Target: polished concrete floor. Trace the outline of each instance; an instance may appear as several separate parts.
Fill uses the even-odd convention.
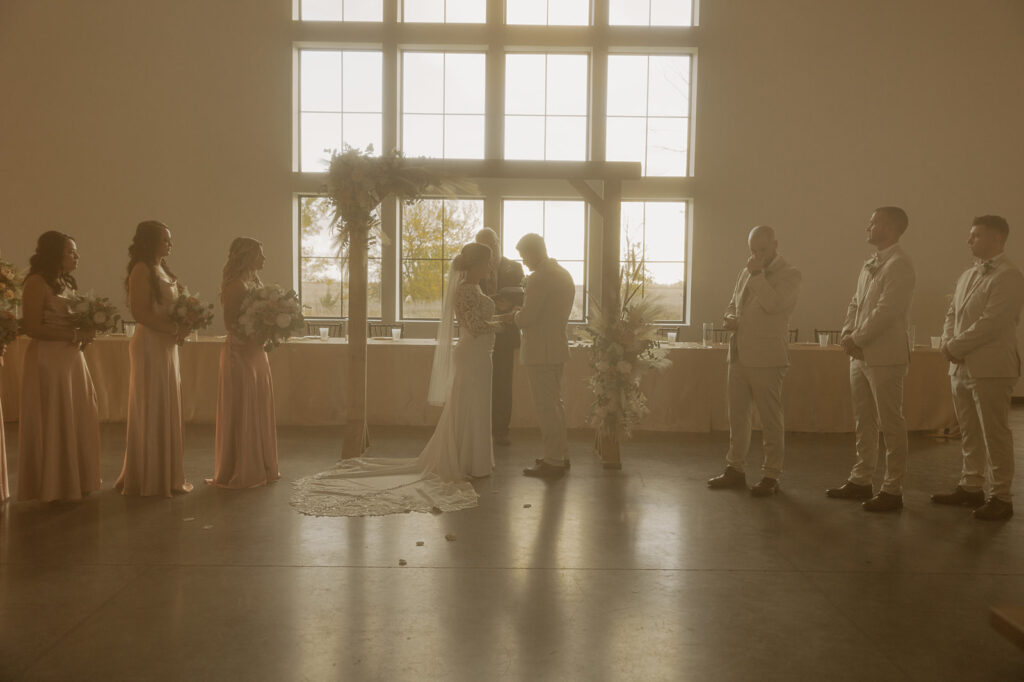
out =
[[[174,499],[127,499],[112,492],[123,445],[122,426],[104,427],[103,491],[78,504],[7,504],[0,525],[0,680],[1024,680],[1024,654],[989,628],[988,606],[1024,603],[1024,509],[1009,523],[977,523],[966,510],[933,507],[927,493],[952,487],[959,469],[958,444],[914,436],[905,510],[893,515],[868,515],[855,503],[827,500],[822,489],[843,480],[851,462],[852,436],[791,434],[782,492],[773,499],[754,499],[740,491],[708,491],[703,480],[721,469],[726,435],[642,435],[624,447],[624,471],[604,472],[592,454],[587,433],[573,437],[571,475],[555,484],[524,478],[518,473],[539,451],[535,433],[519,433],[513,446],[499,450],[497,472],[479,483],[480,508],[444,515],[415,514],[377,518],[311,518],[289,508],[290,480],[328,467],[337,457],[340,429],[282,428],[280,438],[282,481],[268,488],[243,491],[212,490],[200,482],[212,469],[212,428],[189,428],[186,470],[197,491]],[[415,453],[429,435],[422,429],[373,429],[376,455]],[[7,424],[13,479],[16,483],[16,425]],[[1024,410],[1014,410],[1018,433],[1024,432]]]

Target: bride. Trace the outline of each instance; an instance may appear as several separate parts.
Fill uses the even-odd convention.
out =
[[[491,255],[488,246],[469,242],[452,262],[446,287],[428,395],[430,404],[445,406],[431,438],[418,457],[405,459],[362,457],[342,461],[330,470],[296,481],[292,505],[302,513],[320,516],[354,516],[381,515],[414,511],[453,511],[477,506],[478,495],[468,479],[489,476],[494,466],[491,431],[491,357],[495,332],[509,315],[494,317],[494,303],[482,293],[478,283],[489,275]],[[456,346],[452,346],[454,320],[458,321],[461,333]]]

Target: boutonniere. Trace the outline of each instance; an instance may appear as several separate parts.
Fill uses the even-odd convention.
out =
[[[995,269],[995,264],[990,261],[985,261],[981,266],[981,271],[982,275],[987,275]]]
[[[876,273],[880,267],[880,264],[876,255],[867,260],[864,264],[864,269],[868,271],[872,276]]]

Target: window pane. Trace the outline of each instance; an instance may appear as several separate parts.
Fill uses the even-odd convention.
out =
[[[681,118],[649,118],[648,123],[648,142],[646,172],[647,176],[682,176],[686,174],[687,134],[687,119]]]
[[[380,259],[370,258],[368,262],[367,303],[367,316],[371,319],[380,319],[382,316],[381,273],[382,263]]]
[[[444,53],[427,53],[405,52],[403,60],[403,112],[408,113],[442,113],[444,105]]]
[[[331,226],[333,211],[329,201],[322,197],[301,197],[299,201],[300,211],[300,230],[301,256],[334,257],[338,255]]]
[[[318,51],[310,50],[300,52],[301,77],[301,110],[306,111],[323,111],[340,112],[342,103],[342,53],[338,51]]]
[[[302,0],[301,5],[301,20],[306,21],[342,21],[342,0]]]
[[[502,250],[506,257],[518,260],[519,256],[515,248],[519,240],[527,233],[543,234],[543,223],[544,210],[542,201],[514,200],[505,200],[503,204],[502,237]]]
[[[444,147],[443,154],[445,158],[484,159],[484,115],[446,115],[444,119]]]
[[[341,277],[342,258],[301,258],[302,275],[300,288],[302,293],[301,300],[304,307],[304,315],[314,317],[342,317],[342,301],[345,289]]]
[[[544,116],[507,116],[505,122],[505,159],[543,159],[545,151],[544,130]]]
[[[589,0],[548,0],[548,25],[589,25]]]
[[[348,51],[344,53],[343,64],[344,108],[348,112],[382,112],[382,57],[380,52],[368,52]]]
[[[685,258],[685,237],[686,233],[685,202],[646,202],[645,207],[645,240],[648,261],[674,261],[683,262]]]
[[[646,278],[643,295],[645,299],[653,299],[662,309],[662,320],[682,321],[684,317],[685,291],[685,264],[679,263],[647,263],[646,272]]]
[[[647,114],[647,95],[648,57],[636,55],[611,55],[608,59],[608,82],[607,113],[611,116],[643,116]]]
[[[546,113],[550,115],[587,115],[587,57],[583,55],[549,55],[547,62],[547,98]]]
[[[651,56],[650,61],[650,71],[649,116],[686,116],[689,112],[689,56]]]
[[[301,131],[301,170],[308,172],[320,172],[326,170],[329,161],[331,150],[340,150],[342,146],[341,128],[342,118],[340,114],[303,113],[300,119]]]
[[[344,21],[358,21],[379,22],[383,20],[383,4],[382,0],[344,0]]]
[[[582,259],[585,253],[585,214],[583,202],[573,201],[546,201],[545,207],[544,234],[550,256],[560,261],[578,260]]]
[[[403,117],[403,138],[402,147],[405,154],[410,157],[422,156],[439,158],[443,157],[444,131],[444,119],[443,115],[408,114]]]
[[[403,0],[403,20],[407,22],[419,22],[444,23],[444,0]]]
[[[560,263],[569,273],[576,285],[573,305],[570,315],[570,320],[575,321],[579,321],[583,319],[583,313],[586,296],[585,289],[585,263],[578,261],[561,261]]]
[[[569,160],[582,161],[586,159],[586,117],[547,117],[545,160]]]
[[[644,162],[646,122],[644,118],[635,117],[633,118],[608,118],[607,125],[606,157],[608,161],[629,161]]]
[[[446,15],[446,21],[449,23],[484,23],[486,20],[486,0],[447,0]]]
[[[402,317],[408,319],[439,319],[442,307],[443,260],[434,260],[402,259]]]
[[[692,26],[692,0],[651,0],[651,15],[650,26]]]
[[[403,258],[411,258],[444,259],[442,224],[443,202],[436,200],[423,200],[411,206],[403,207],[403,215],[401,252]]]
[[[542,25],[547,24],[547,0],[507,0],[506,5],[506,23],[511,24],[519,24]]]
[[[650,25],[650,0],[610,0],[609,13],[609,24],[614,25]]]
[[[620,260],[625,261],[629,258],[631,251],[641,260],[645,258],[644,239],[644,204],[640,202],[622,202],[621,211]]]
[[[481,53],[447,53],[445,57],[444,110],[446,114],[461,113],[484,114],[485,77],[485,55]]]
[[[381,114],[343,114],[343,143],[358,149],[365,149],[371,144],[377,156],[382,152]]]
[[[545,55],[509,54],[506,58],[506,114],[545,114],[545,88],[546,66]]]

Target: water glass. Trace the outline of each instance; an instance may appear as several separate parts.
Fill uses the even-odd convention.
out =
[[[675,331],[671,331],[666,333],[667,339],[670,343],[674,343],[673,344],[677,342],[677,332]]]
[[[391,328],[391,336],[393,341],[397,341],[401,339],[402,329],[400,328]]]
[[[932,349],[939,349],[941,346],[941,336],[930,336],[930,344]]]
[[[124,332],[127,338],[131,338],[135,332],[136,326],[136,322],[124,322]]]
[[[823,348],[829,346],[829,333],[825,332],[818,332],[818,340],[819,346]]]
[[[320,327],[319,330],[320,341],[327,341],[329,337],[329,327]]]
[[[712,347],[713,331],[714,327],[712,322],[705,322],[702,326],[702,339],[704,347]]]

